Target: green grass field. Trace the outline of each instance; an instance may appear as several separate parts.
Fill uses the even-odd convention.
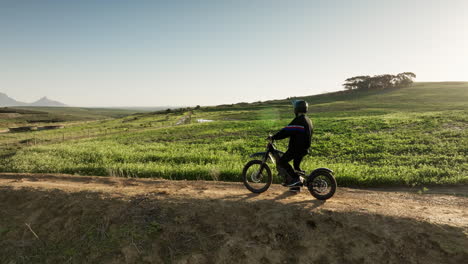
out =
[[[290,100],[273,101],[206,107],[188,112],[167,113],[163,112],[137,114],[110,120],[103,120],[70,127],[57,131],[41,131],[28,133],[0,134],[1,151],[0,172],[49,172],[91,175],[134,177],[159,177],[173,179],[197,179],[239,181],[243,165],[247,162],[251,153],[263,151],[266,143],[264,138],[288,123],[293,117]],[[310,104],[310,115],[315,127],[311,154],[305,158],[302,167],[309,171],[317,167],[328,167],[334,170],[340,186],[422,185],[441,184],[468,184],[468,144],[467,140],[468,116],[468,83],[453,83],[416,83],[412,87],[395,90],[328,94],[304,97]],[[188,115],[192,117],[179,125],[174,125]],[[197,119],[215,120],[208,123],[197,123]],[[280,148],[285,149],[287,141],[279,143]]]
[[[10,127],[37,125],[43,125],[53,123],[62,123],[82,121],[89,121],[113,118],[118,118],[139,112],[135,110],[121,109],[91,108],[67,107],[2,107],[0,110],[0,130],[6,129]]]

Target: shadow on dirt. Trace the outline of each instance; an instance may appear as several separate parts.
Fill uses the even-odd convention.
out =
[[[228,195],[224,196],[224,199],[231,200],[229,199],[234,199],[238,201],[243,201],[248,200],[252,198],[260,196],[262,194],[250,193],[242,193],[240,194],[232,195]]]
[[[459,184],[461,185],[457,185],[441,186],[442,185],[434,186],[428,185],[424,186],[414,187],[391,187],[369,188],[364,189],[370,191],[391,192],[398,192],[415,193],[423,195],[428,194],[437,194],[450,195],[464,197],[468,197],[468,185],[464,184],[465,185]]]
[[[461,263],[468,258],[468,239],[462,229],[443,225],[436,225],[409,219],[391,217],[361,212],[351,213],[336,212],[320,209],[321,201],[303,201],[292,205],[279,202],[285,194],[270,200],[251,200],[252,194],[222,199],[211,199],[177,198],[154,193],[124,198],[114,198],[97,192],[80,192],[46,191],[26,188],[18,189],[3,186],[0,190],[0,263],[7,263],[237,263]]]

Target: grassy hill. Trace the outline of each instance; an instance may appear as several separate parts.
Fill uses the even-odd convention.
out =
[[[334,116],[369,115],[378,115],[395,112],[425,112],[455,110],[467,110],[468,86],[468,82],[419,82],[408,88],[371,91],[343,91],[311,96],[292,97],[287,99],[262,102],[258,102],[250,104],[243,103],[231,105],[224,105],[206,109],[206,111],[211,111],[215,112],[231,110],[237,112],[241,111],[256,112],[258,116],[249,115],[249,118],[262,119],[266,118],[261,113],[274,112],[281,117],[284,115],[290,115],[291,111],[291,100],[300,98],[306,100],[310,106],[310,114],[314,114]],[[242,115],[236,117],[242,119]]]
[[[0,136],[0,142],[17,142],[5,147],[4,158],[0,163],[0,171],[23,172],[54,172],[90,175],[112,175],[130,177],[160,177],[172,179],[204,179],[238,181],[243,166],[251,153],[263,150],[267,134],[278,130],[293,118],[290,99],[209,107],[189,111],[144,113],[121,118],[90,123],[58,131],[48,131]],[[468,113],[468,83],[460,82],[439,83],[417,83],[408,88],[379,91],[341,92],[302,97],[310,103],[310,116],[314,123],[315,130],[311,154],[304,159],[303,168],[309,171],[317,167],[329,167],[335,171],[340,186],[415,185],[468,183],[467,143]],[[214,120],[210,122],[197,123],[198,119]],[[285,150],[287,141],[278,144]],[[33,138],[36,145],[29,145]]]

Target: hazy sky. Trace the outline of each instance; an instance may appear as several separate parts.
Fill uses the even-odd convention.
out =
[[[468,0],[384,0],[338,1],[212,0],[123,1],[115,0],[55,0],[0,0],[0,91],[20,101],[33,101],[45,95],[73,106],[147,106],[170,105],[210,105],[281,98],[340,90],[344,79],[356,75],[368,75],[411,71],[417,74],[417,81],[468,80]]]

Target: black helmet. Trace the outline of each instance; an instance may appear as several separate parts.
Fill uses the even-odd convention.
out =
[[[308,111],[308,103],[306,101],[302,100],[295,100],[293,103],[294,108],[294,112],[295,114],[302,113],[307,113]]]

